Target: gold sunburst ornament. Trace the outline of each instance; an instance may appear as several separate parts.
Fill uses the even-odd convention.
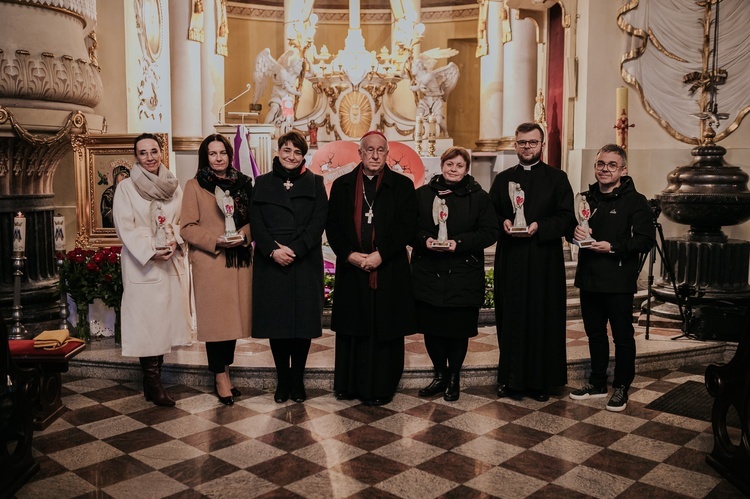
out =
[[[370,130],[373,117],[373,109],[370,101],[364,93],[358,91],[354,91],[342,96],[340,101],[338,114],[342,131],[349,137],[356,138],[360,137]]]

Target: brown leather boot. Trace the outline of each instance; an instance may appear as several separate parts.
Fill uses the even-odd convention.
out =
[[[162,406],[174,406],[175,402],[168,394],[165,390],[162,384],[160,374],[160,366],[159,357],[154,356],[152,357],[139,357],[144,377],[143,382],[144,390],[144,394],[147,401],[153,401],[155,405]]]

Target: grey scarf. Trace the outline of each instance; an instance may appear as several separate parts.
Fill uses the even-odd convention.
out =
[[[179,184],[178,179],[162,164],[159,165],[158,176],[149,172],[136,162],[131,171],[131,179],[139,195],[146,200],[151,201],[167,201],[171,199]]]

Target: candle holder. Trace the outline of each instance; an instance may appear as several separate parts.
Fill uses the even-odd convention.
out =
[[[423,116],[419,113],[416,118],[414,137],[416,147],[416,151],[418,156],[422,156],[422,144],[424,137]]]
[[[59,306],[60,329],[68,329],[68,318],[70,314],[67,299],[67,295],[62,277],[60,277],[60,308]],[[58,272],[58,276],[62,276],[62,269],[64,264],[65,254],[66,253],[58,251],[56,254],[56,264]]]
[[[13,262],[14,288],[13,297],[12,316],[13,324],[9,333],[9,339],[30,339],[31,335],[22,324],[22,320],[21,291],[21,279],[26,258],[22,252],[14,251],[12,258]]]
[[[428,141],[428,156],[433,157],[435,156],[435,151],[437,132],[436,128],[437,122],[435,115],[431,114],[428,119],[428,135],[427,133]]]

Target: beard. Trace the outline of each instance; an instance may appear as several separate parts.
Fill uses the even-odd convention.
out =
[[[532,165],[540,161],[542,154],[542,149],[540,146],[539,150],[529,155],[523,152],[517,154],[517,156],[521,165]]]

